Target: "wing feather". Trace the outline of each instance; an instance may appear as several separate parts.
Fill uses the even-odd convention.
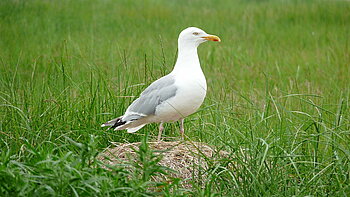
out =
[[[135,115],[135,114],[144,116],[153,115],[154,115],[155,112],[158,105],[159,105],[163,102],[175,96],[176,94],[177,88],[175,85],[175,80],[173,76],[171,75],[167,75],[159,79],[154,82],[141,93],[140,97],[133,102],[127,109],[124,117],[127,118],[127,116],[131,115]]]

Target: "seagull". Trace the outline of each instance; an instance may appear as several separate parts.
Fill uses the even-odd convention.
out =
[[[127,129],[127,133],[133,133],[150,123],[159,123],[158,143],[160,141],[163,129],[163,123],[170,122],[180,121],[180,133],[183,140],[184,136],[184,119],[195,112],[202,104],[206,95],[207,87],[206,80],[202,70],[197,52],[197,47],[202,43],[209,41],[221,41],[219,37],[215,35],[211,35],[200,29],[195,27],[188,27],[179,34],[178,41],[178,55],[177,60],[173,69],[168,75],[162,77],[155,81],[145,89],[137,99],[133,101],[122,116],[111,120],[101,125],[101,127],[109,127],[109,129],[120,130]]]

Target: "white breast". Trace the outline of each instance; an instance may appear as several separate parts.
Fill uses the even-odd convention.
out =
[[[203,102],[206,95],[207,87],[206,81],[204,76],[202,72],[196,72],[196,74],[190,72],[186,72],[188,73],[183,73],[175,78],[175,84],[177,88],[176,95],[167,101],[162,104],[158,106],[155,114],[158,122],[159,121],[167,122],[176,121],[180,119],[184,118],[193,113],[200,107]]]

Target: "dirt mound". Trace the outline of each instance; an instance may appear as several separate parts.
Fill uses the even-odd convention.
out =
[[[229,153],[222,151],[218,151],[214,148],[206,144],[201,142],[179,141],[168,142],[163,141],[159,142],[149,142],[148,145],[151,150],[156,154],[161,154],[162,158],[158,164],[169,168],[175,171],[170,173],[170,177],[181,178],[187,185],[189,181],[193,180],[198,181],[206,177],[205,172],[208,168],[209,164],[208,162],[212,163],[216,160],[227,156]],[[103,151],[98,157],[98,159],[109,165],[121,164],[124,162],[137,161],[137,152],[141,143],[132,143],[122,144],[114,143]],[[167,177],[161,177],[167,181]],[[154,178],[159,179],[160,177]]]

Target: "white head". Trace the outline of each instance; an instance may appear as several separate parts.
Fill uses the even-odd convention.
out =
[[[194,27],[189,27],[185,29],[179,34],[178,43],[179,48],[185,47],[198,47],[200,44],[209,40],[210,41],[216,41],[220,42],[221,41],[219,37],[217,36],[208,34],[202,30],[198,28]]]

